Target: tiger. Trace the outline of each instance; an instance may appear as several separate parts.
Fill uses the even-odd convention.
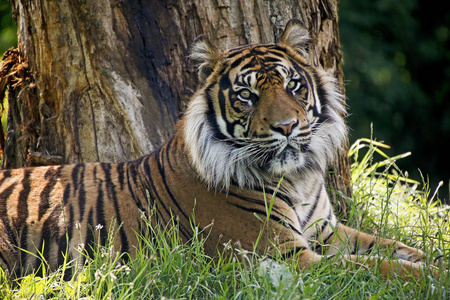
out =
[[[345,119],[346,106],[336,78],[319,67],[313,66],[308,59],[308,47],[311,41],[308,31],[298,19],[289,20],[277,43],[246,45],[220,52],[203,34],[193,42],[190,58],[197,63],[201,85],[191,98],[183,115],[177,123],[175,134],[159,149],[134,161],[114,163],[80,163],[69,165],[31,167],[0,171],[0,265],[9,274],[19,276],[37,269],[43,258],[52,270],[63,264],[65,258],[84,261],[79,249],[81,244],[90,256],[95,243],[106,245],[109,230],[117,230],[114,251],[136,255],[139,233],[146,231],[141,215],[153,211],[151,224],[169,224],[175,215],[180,236],[185,241],[192,239],[194,231],[190,223],[195,212],[195,224],[201,231],[210,229],[204,245],[204,252],[212,257],[230,245],[272,256],[279,255],[284,259],[296,264],[299,270],[305,270],[331,256],[344,255],[352,268],[363,264],[369,267],[377,266],[386,278],[394,273],[406,277],[420,277],[425,253],[395,240],[373,236],[340,223],[334,212],[326,190],[325,176],[338,151],[344,147],[347,135]],[[389,252],[397,259],[389,261],[370,256],[362,262],[361,255],[371,252],[376,246]],[[259,234],[264,225],[275,233],[274,237]]]

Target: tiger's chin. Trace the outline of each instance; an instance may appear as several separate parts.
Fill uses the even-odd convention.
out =
[[[275,175],[287,175],[299,172],[301,169],[305,168],[307,164],[306,153],[290,148],[286,148],[278,155],[272,158],[268,163],[268,171]]]

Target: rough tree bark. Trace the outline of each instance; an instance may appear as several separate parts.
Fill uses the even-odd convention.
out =
[[[47,157],[46,163],[56,162],[119,161],[134,159],[157,148],[172,134],[177,118],[198,84],[193,63],[186,59],[191,42],[200,34],[206,34],[214,45],[221,50],[249,43],[275,42],[289,19],[298,17],[311,32],[310,60],[338,77],[344,90],[338,27],[338,0],[251,0],[142,1],[134,0],[61,0],[57,1],[41,0],[12,0],[14,16],[19,28],[19,52],[15,54],[16,60],[9,70],[10,101],[9,124],[3,157],[4,167],[18,167],[28,164],[38,164],[41,157]],[[349,166],[345,148],[328,179],[330,187],[350,197],[351,191],[348,184]],[[332,193],[333,200],[339,199]]]

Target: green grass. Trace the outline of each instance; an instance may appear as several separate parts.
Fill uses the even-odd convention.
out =
[[[443,273],[439,281],[428,276],[429,272],[424,270],[425,280],[408,282],[400,278],[383,279],[376,270],[359,269],[350,271],[342,268],[342,258],[335,258],[324,261],[310,269],[300,272],[281,260],[273,260],[250,253],[246,255],[236,250],[233,256],[218,255],[214,260],[204,254],[202,232],[197,232],[192,241],[185,244],[181,242],[176,224],[166,227],[158,226],[150,229],[152,238],[142,238],[137,257],[123,266],[120,254],[112,252],[109,247],[96,247],[94,256],[81,268],[77,277],[64,281],[64,268],[41,277],[31,275],[14,284],[8,281],[0,269],[0,299],[215,299],[414,299],[450,299],[450,276]],[[409,179],[395,166],[395,160],[407,155],[389,158],[380,149],[385,145],[361,138],[352,146],[349,153],[352,159],[352,179],[354,198],[348,200],[351,207],[348,224],[364,231],[401,240],[409,245],[419,247],[434,257],[441,256],[440,261],[450,261],[450,240],[449,207],[440,203],[426,185],[420,189],[419,183]],[[269,201],[267,208],[269,212],[272,205]],[[198,230],[192,221],[192,229]]]
[[[7,118],[9,106],[7,99],[8,99],[8,95],[7,97],[8,92],[6,92],[5,97],[2,103],[1,102],[2,99],[0,99],[0,116],[1,124],[2,128],[5,133],[7,132]]]

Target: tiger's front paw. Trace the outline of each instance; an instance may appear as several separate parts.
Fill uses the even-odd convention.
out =
[[[426,254],[421,250],[411,247],[409,247],[403,244],[398,242],[397,244],[397,248],[394,253],[394,256],[398,258],[399,259],[415,263],[425,262],[426,260]]]

